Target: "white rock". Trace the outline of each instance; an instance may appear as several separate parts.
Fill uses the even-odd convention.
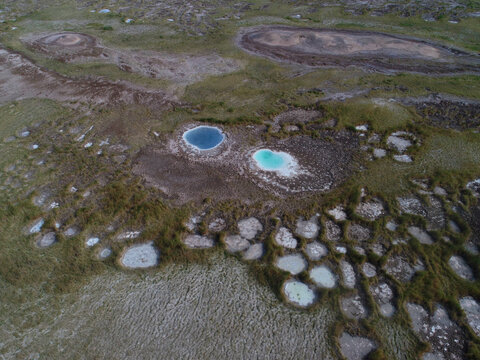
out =
[[[235,252],[244,251],[248,249],[250,245],[250,243],[245,239],[238,235],[230,235],[225,238],[225,242],[227,250],[227,251],[231,252]]]
[[[127,249],[124,253],[120,260],[121,264],[126,267],[132,269],[145,268],[152,267],[157,265],[160,254],[157,248],[153,244],[153,242],[149,242],[149,243],[134,245]]]
[[[246,239],[250,240],[254,239],[257,235],[257,234],[263,230],[263,227],[259,220],[253,217],[249,217],[251,218],[244,219],[238,222],[238,228],[241,236]]]
[[[424,244],[429,245],[433,244],[433,240],[429,234],[425,231],[418,227],[414,226],[409,226],[408,229],[409,234],[416,238],[420,243]]]
[[[305,252],[308,258],[311,260],[315,261],[320,259],[328,254],[328,251],[326,247],[322,244],[316,241],[313,241],[305,246]]]
[[[327,213],[333,217],[336,221],[343,221],[347,220],[347,215],[345,211],[345,209],[343,205],[337,205],[336,207],[327,211]]]
[[[278,231],[275,236],[275,242],[279,245],[286,248],[291,249],[293,249],[297,247],[297,240],[294,238],[292,233],[287,228],[283,227],[281,227]]]
[[[408,155],[394,155],[393,157],[395,161],[406,163],[411,163],[413,161],[411,157]]]
[[[373,154],[375,158],[382,158],[386,156],[387,155],[387,151],[384,149],[379,148],[375,148],[373,151]]]
[[[243,256],[244,260],[255,260],[259,259],[263,256],[264,250],[263,244],[261,243],[251,245],[244,253]]]
[[[343,259],[340,263],[341,273],[342,271],[343,282],[344,286],[348,288],[352,289],[355,287],[356,283],[356,275],[353,267],[351,264],[344,260]]]
[[[307,268],[307,262],[301,254],[292,254],[290,255],[286,255],[278,258],[276,264],[277,267],[285,271],[289,272],[293,275],[297,275],[303,271]]]
[[[320,227],[318,224],[318,220],[316,216],[314,216],[309,220],[298,219],[296,223],[296,228],[295,233],[300,236],[307,239],[312,239],[318,236],[318,233],[320,229]]]
[[[91,237],[86,240],[86,245],[87,247],[91,247],[97,244],[98,242],[99,244],[100,239],[97,237]]]
[[[210,248],[214,246],[214,241],[211,239],[205,236],[198,235],[194,234],[196,235],[189,235],[185,238],[183,242],[188,248],[195,249],[201,249]]]

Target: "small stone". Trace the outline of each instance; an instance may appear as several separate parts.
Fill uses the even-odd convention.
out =
[[[337,252],[342,254],[346,254],[347,252],[347,248],[343,246],[337,246],[336,249]]]
[[[315,284],[319,287],[324,288],[328,288],[328,289],[336,287],[336,275],[326,266],[322,265],[313,268],[310,272],[310,277]]]
[[[336,242],[340,240],[342,236],[342,232],[340,227],[330,220],[326,220],[325,223],[325,235],[327,240]]]
[[[375,266],[372,264],[367,262],[362,265],[362,269],[364,274],[367,278],[371,278],[376,276],[377,274]]]
[[[225,229],[226,225],[226,223],[224,219],[220,218],[216,218],[211,222],[210,223],[208,227],[209,231],[218,233]]]
[[[120,263],[127,268],[134,269],[142,269],[152,267],[157,265],[159,259],[160,253],[157,248],[153,245],[153,241],[148,243],[133,245],[126,250],[120,259]]]
[[[263,231],[263,227],[259,220],[253,217],[249,217],[251,218],[244,219],[238,222],[238,228],[241,236],[247,240],[251,240],[255,238],[259,232]]]
[[[101,260],[103,260],[107,258],[112,254],[112,250],[109,248],[104,248],[100,250],[98,254],[98,258]]]
[[[286,255],[278,258],[276,264],[277,267],[292,274],[292,275],[296,275],[304,271],[307,267],[307,263],[301,254],[293,254],[289,255]]]
[[[42,218],[37,220],[36,220],[30,228],[29,231],[30,235],[31,234],[39,233],[41,230],[45,222],[46,221]]]
[[[245,239],[238,235],[230,235],[225,238],[225,242],[227,250],[227,251],[231,252],[235,252],[244,251],[248,249],[250,245],[250,243]]]
[[[356,277],[355,272],[352,265],[343,259],[340,263],[341,273],[342,271],[343,282],[344,286],[348,288],[352,289],[355,287],[356,281]]]
[[[327,211],[327,213],[333,217],[336,221],[343,221],[347,220],[347,215],[345,211],[345,209],[343,205],[337,205],[336,207]]]
[[[398,225],[393,221],[388,221],[385,226],[387,230],[394,232],[398,227]]]
[[[341,300],[341,308],[343,312],[347,318],[359,320],[357,319],[367,318],[367,311],[365,306],[360,296],[357,294],[352,296],[343,298]]]
[[[375,158],[382,158],[386,156],[387,155],[387,151],[384,149],[379,148],[375,148],[373,151],[373,154]]]
[[[211,239],[207,237],[194,234],[196,235],[189,235],[185,238],[183,242],[188,248],[195,249],[203,249],[210,248],[214,246],[214,241]]]
[[[413,161],[411,157],[408,155],[394,155],[393,157],[396,161],[404,163],[411,163]]]
[[[314,216],[309,220],[305,220],[299,219],[297,220],[295,233],[300,236],[307,239],[312,239],[318,236],[318,233],[320,229],[317,218],[318,217]]]
[[[371,236],[371,231],[367,228],[355,223],[354,224],[350,224],[347,231],[348,238],[351,240],[359,242],[367,241]]]
[[[388,258],[384,266],[385,271],[392,276],[397,280],[403,282],[409,282],[413,277],[417,271],[421,271],[425,270],[423,262],[418,259],[415,264],[411,265],[404,256],[400,255],[395,255]]]
[[[361,132],[367,132],[368,130],[368,125],[359,125],[355,127],[355,130]]]
[[[98,242],[99,244],[100,239],[97,237],[91,237],[87,239],[85,244],[86,244],[87,247],[91,247],[97,244]]]
[[[461,232],[461,230],[459,226],[452,220],[449,220],[449,228],[452,232],[459,233]]]
[[[471,281],[475,280],[474,279],[473,272],[469,265],[468,265],[462,257],[455,255],[454,255],[450,257],[449,262],[448,260],[449,265],[456,274],[463,279]]]
[[[421,244],[429,245],[433,244],[433,240],[429,234],[425,231],[418,227],[414,226],[410,226],[409,228],[408,226],[408,233],[418,240]]]
[[[476,197],[480,197],[480,178],[479,178],[477,179],[476,179],[467,183],[466,188],[470,190],[473,194]]]
[[[370,286],[370,291],[373,297],[380,308],[380,312],[383,316],[388,317],[392,316],[395,311],[395,309],[391,303],[391,301],[393,298],[393,292],[391,288],[385,283],[378,283],[380,284]]]
[[[437,186],[436,186],[433,191],[435,195],[442,196],[447,196],[448,194],[446,190],[441,187]]]
[[[356,209],[356,213],[363,218],[368,220],[373,221],[377,219],[385,214],[383,203],[378,199],[373,199],[368,202],[363,202],[357,205]]]
[[[468,297],[461,298],[459,302],[462,309],[465,313],[468,323],[471,328],[477,336],[480,336],[480,305],[473,297],[467,296]]]
[[[355,252],[356,252],[361,255],[364,256],[366,255],[366,253],[365,249],[359,246],[355,246],[354,248]]]
[[[283,227],[281,227],[278,231],[275,236],[275,242],[279,245],[286,248],[291,249],[293,249],[297,247],[297,240],[294,238],[292,233],[287,228]]]
[[[361,360],[365,358],[368,354],[376,348],[375,343],[371,340],[367,338],[356,336],[352,336],[345,332],[344,332],[339,339],[339,342],[342,355],[348,360]]]
[[[264,250],[263,244],[261,243],[257,243],[259,244],[254,244],[249,247],[248,250],[245,251],[243,256],[244,260],[255,260],[259,259],[263,256]]]
[[[78,234],[79,230],[77,227],[73,226],[74,227],[69,227],[64,233],[65,236],[70,237],[75,235]]]
[[[56,241],[56,236],[55,232],[50,232],[40,237],[37,241],[37,246],[41,248],[44,248],[49,247],[55,243]]]
[[[307,256],[310,260],[316,261],[320,259],[328,254],[328,251],[326,247],[322,244],[316,241],[315,241],[311,243],[310,243],[305,246],[305,252]]]
[[[392,134],[392,135],[387,138],[387,145],[391,148],[392,148],[401,153],[405,152],[408,148],[408,147],[412,146],[412,142],[409,140]]]

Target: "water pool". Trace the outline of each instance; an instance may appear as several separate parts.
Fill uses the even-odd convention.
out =
[[[279,152],[273,151],[269,149],[260,149],[253,154],[253,158],[259,168],[265,171],[274,171],[283,176],[291,176],[294,172],[297,165],[296,161],[292,156],[287,153],[283,152]]]
[[[210,126],[199,126],[187,131],[183,134],[183,138],[186,143],[195,148],[199,150],[210,150],[215,148],[221,144],[224,140],[225,136],[219,128]]]

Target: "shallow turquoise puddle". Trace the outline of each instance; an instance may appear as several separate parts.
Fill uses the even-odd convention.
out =
[[[225,140],[225,136],[219,128],[208,126],[199,126],[187,131],[183,134],[183,138],[186,143],[200,150],[209,150],[214,148],[221,144]]]
[[[253,158],[262,169],[269,170],[279,170],[285,167],[287,164],[286,154],[279,152],[274,152],[265,148],[254,153]]]

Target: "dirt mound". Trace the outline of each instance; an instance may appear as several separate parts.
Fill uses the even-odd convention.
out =
[[[61,33],[56,33],[47,35],[37,39],[32,39],[32,41],[26,40],[27,43],[35,50],[51,55],[61,61],[67,62],[77,57],[83,57],[100,56],[104,50],[100,47],[95,38],[89,35],[78,33],[63,32]]]
[[[358,66],[383,72],[407,71],[412,72],[445,74],[466,72],[479,73],[480,58],[477,56],[419,39],[368,31],[339,30],[304,28],[281,26],[261,26],[243,30],[237,39],[238,45],[246,51],[275,60],[302,64],[315,67],[328,66]]]

